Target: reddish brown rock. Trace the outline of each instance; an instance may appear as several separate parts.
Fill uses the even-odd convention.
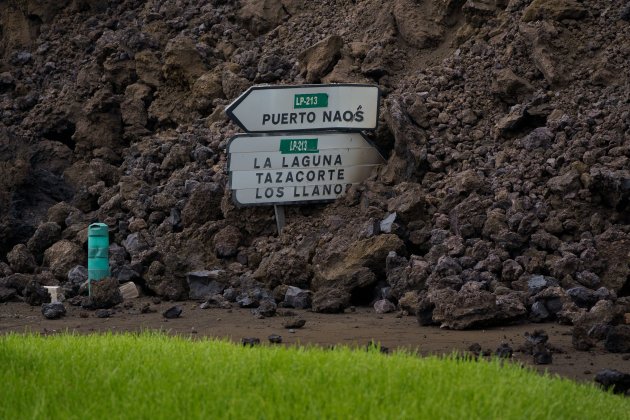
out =
[[[85,251],[73,242],[66,240],[61,240],[53,245],[44,252],[44,265],[50,267],[51,272],[60,280],[66,280],[69,270],[78,265],[85,265],[87,256]]]

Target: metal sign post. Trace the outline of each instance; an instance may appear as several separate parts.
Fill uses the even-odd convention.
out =
[[[285,215],[284,206],[278,205],[274,205],[275,219],[276,219],[278,234],[281,234],[283,229],[284,229],[285,223]]]

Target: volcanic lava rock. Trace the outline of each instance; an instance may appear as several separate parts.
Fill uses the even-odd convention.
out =
[[[111,317],[113,313],[111,310],[105,309],[100,309],[96,311],[95,314],[97,318],[107,318]]]
[[[258,36],[276,27],[288,15],[281,0],[246,0],[241,7],[238,16],[245,24],[248,29]]]
[[[320,81],[322,77],[332,70],[338,59],[343,45],[343,39],[337,35],[332,35],[312,46],[304,51],[298,56],[300,63],[300,67],[302,74],[308,83],[315,83]]]
[[[230,309],[232,306],[228,300],[224,296],[219,294],[216,294],[211,296],[203,303],[200,306],[201,309],[213,308]]]
[[[544,330],[534,330],[532,334],[525,333],[526,340],[524,344],[520,346],[518,350],[525,354],[530,354],[533,358],[533,362],[536,364],[551,364],[553,360],[552,351],[555,348],[548,343],[549,338],[547,334]]]
[[[137,232],[128,235],[121,244],[127,252],[133,257],[138,257],[141,253],[149,248],[149,243],[145,235],[141,232]]]
[[[272,293],[268,290],[264,288],[254,284],[255,285],[241,285],[241,293],[237,294],[235,298],[235,302],[242,308],[256,308],[260,305],[263,300],[273,300]]]
[[[497,357],[502,358],[511,358],[513,354],[513,350],[509,344],[505,343],[501,343],[501,344],[497,349],[495,353]]]
[[[0,279],[0,285],[9,288],[13,289],[17,291],[19,295],[23,295],[23,293],[27,285],[35,280],[34,275],[29,274],[25,274],[15,273],[17,274],[12,274],[4,278]]]
[[[16,297],[17,293],[15,289],[10,288],[0,285],[0,303],[8,302],[12,300]]]
[[[396,305],[395,305],[390,301],[386,299],[379,299],[381,300],[376,301],[373,306],[376,313],[379,314],[390,313],[396,311]]]
[[[238,251],[238,247],[240,243],[242,236],[239,229],[235,226],[229,225],[224,228],[217,233],[214,238],[215,247],[215,251],[218,257],[223,258],[229,258],[235,256]]]
[[[162,70],[165,78],[186,83],[191,84],[207,70],[206,66],[200,53],[191,39],[185,36],[176,36],[167,43],[164,52],[164,65]]]
[[[399,306],[401,310],[405,311],[410,315],[416,315],[419,306],[420,300],[420,296],[417,291],[411,291],[403,294],[398,301]]]
[[[265,283],[270,288],[274,288],[280,285],[289,285],[301,288],[308,287],[312,274],[312,269],[307,259],[304,255],[300,255],[295,249],[289,248],[284,248],[263,258],[253,276],[255,279]]]
[[[575,303],[578,307],[587,308],[587,309],[591,307],[599,300],[598,297],[594,291],[583,287],[580,286],[572,288],[566,290],[568,295]]]
[[[88,279],[88,271],[86,267],[78,265],[71,269],[68,273],[67,282],[64,283],[62,287],[64,294],[68,297],[72,297],[77,295],[81,287]]]
[[[468,282],[458,291],[446,288],[429,292],[429,297],[435,306],[432,317],[434,322],[440,322],[443,326],[453,329],[463,329],[472,328],[499,323],[505,323],[523,318],[527,312],[523,304],[516,296],[508,295],[497,296],[481,288],[481,283],[475,282]]]
[[[34,258],[27,248],[24,244],[17,244],[7,255],[7,260],[11,268],[14,272],[21,273],[30,273],[34,272],[37,266]]]
[[[600,300],[587,312],[578,317],[575,321],[572,336],[572,341],[573,345],[577,350],[586,351],[595,346],[597,342],[605,337],[605,333],[613,320],[615,315],[612,301]]]
[[[603,369],[596,374],[595,381],[601,385],[603,389],[608,390],[612,389],[615,394],[627,394],[630,390],[630,374],[624,373],[614,369]]]
[[[426,48],[437,45],[442,38],[443,34],[443,30],[440,25],[431,20],[431,16],[427,16],[423,13],[418,4],[411,0],[396,0],[393,5],[393,13],[397,28],[404,40],[415,47],[420,48]]]
[[[86,298],[82,304],[85,309],[109,309],[123,302],[123,298],[120,292],[118,282],[115,278],[107,277],[97,281],[92,281],[90,286],[91,288],[91,295]]]
[[[62,230],[60,225],[57,223],[49,221],[38,226],[34,234],[29,240],[27,244],[28,249],[36,256],[40,259],[44,252],[44,251],[50,247],[61,238],[61,234]],[[66,215],[63,219],[65,224]]]
[[[482,348],[480,344],[478,343],[473,343],[468,347],[468,351],[469,351],[476,357],[480,357],[478,356],[483,355],[482,352]]]
[[[281,344],[282,342],[282,336],[276,334],[272,334],[268,336],[268,338],[269,342],[273,344]]]
[[[592,272],[588,271],[582,271],[577,274],[576,279],[580,284],[586,287],[591,289],[595,289],[601,282],[601,281],[598,275]]]
[[[530,277],[527,281],[527,285],[528,291],[530,295],[535,295],[543,290],[548,287],[557,286],[558,284],[556,279],[550,277],[539,275],[535,275]]]
[[[140,279],[140,274],[129,265],[124,265],[111,269],[111,273],[118,281],[118,282],[122,284]]]
[[[55,303],[46,303],[42,305],[42,313],[45,318],[50,319],[56,319],[60,318],[66,314],[66,310],[64,306],[60,301]]]
[[[4,72],[0,73],[0,93],[8,92],[8,91],[12,90],[15,86],[15,80],[11,73],[9,72]]]
[[[617,325],[619,326],[614,326],[609,329],[604,345],[607,351],[614,353],[630,353],[630,325]]]
[[[255,337],[244,337],[246,338],[242,338],[241,341],[242,345],[246,347],[252,347],[260,345],[260,339]]]
[[[312,303],[312,292],[308,290],[304,290],[297,287],[292,286],[288,286],[284,296],[284,301],[285,305],[292,308],[301,309],[307,309],[311,307]]]
[[[558,286],[552,286],[543,290],[529,299],[534,301],[531,308],[530,319],[536,322],[540,322],[537,320],[552,319],[557,318],[562,311],[565,318],[574,317],[578,315],[581,309],[576,306],[568,296],[565,290]]]
[[[314,293],[312,307],[313,311],[323,313],[340,313],[350,306],[350,301],[351,297],[350,293],[337,289],[331,288],[329,289],[325,289],[319,290]]]
[[[545,305],[542,301],[536,301],[532,306],[530,312],[529,318],[534,322],[541,322],[546,320],[551,316]]]
[[[189,299],[199,300],[206,299],[211,295],[220,294],[225,290],[225,285],[223,282],[225,273],[221,270],[200,270],[202,271],[187,272],[186,277],[189,289]]]
[[[618,293],[625,287],[630,287],[627,279],[630,275],[630,263],[628,263],[628,254],[630,251],[630,235],[615,228],[610,228],[601,234],[595,237],[598,253],[606,261],[603,272],[600,275],[602,286]]]
[[[252,309],[252,314],[264,317],[271,317],[275,315],[277,307],[276,302],[272,299],[267,298],[262,300],[261,300],[257,308]]]
[[[200,183],[192,192],[181,213],[183,226],[190,226],[194,223],[202,224],[208,221],[219,219],[222,215],[221,213],[220,198],[223,194],[223,190],[221,186],[215,183]]]
[[[392,228],[393,230],[394,223],[397,217],[397,213],[393,211],[393,213],[388,214],[385,218],[381,220],[378,226],[379,226],[378,232],[388,233],[392,233]],[[367,235],[368,237],[373,235]]]
[[[525,336],[526,340],[524,344],[520,346],[518,350],[526,354],[533,354],[537,345],[548,343],[549,338],[548,334],[542,329],[537,329],[539,330],[534,330],[531,334],[526,331]]]
[[[47,290],[37,281],[33,280],[28,283],[24,289],[23,294],[25,302],[32,306],[38,306],[44,303],[50,302],[50,296]]]
[[[164,311],[162,314],[163,317],[167,319],[172,319],[179,318],[184,310],[181,307],[177,306],[172,306]]]
[[[294,319],[290,319],[288,320],[283,324],[284,328],[289,329],[297,329],[301,328],[306,324],[306,320],[300,318],[296,318]]]
[[[352,243],[340,258],[340,250],[334,248],[336,244],[332,242],[328,245],[327,249],[322,251],[320,255],[316,255],[314,259],[315,267],[315,275],[313,281],[313,287],[316,291],[313,304],[314,304],[320,290],[333,288],[350,292],[355,289],[372,285],[377,281],[374,271],[384,266],[387,255],[392,251],[402,254],[404,249],[404,242],[394,234],[383,234]]]
[[[405,182],[398,185],[395,191],[396,195],[387,201],[387,208],[390,215],[395,213],[394,219],[399,218],[403,223],[407,224],[419,220],[425,219],[427,215],[427,208],[428,204],[421,185],[409,182]]]
[[[420,298],[417,306],[416,315],[419,325],[422,326],[439,325],[439,323],[433,319],[433,313],[435,309],[435,305],[428,296]]]
[[[537,345],[534,350],[533,355],[533,360],[535,364],[542,365],[551,364],[553,360],[552,353],[543,345]]]
[[[0,262],[0,277],[5,277],[9,276],[13,273],[8,264],[3,262]]]
[[[72,242],[67,240],[62,240],[57,242],[45,251],[44,256],[44,265],[48,266],[54,275],[61,280],[65,280],[70,270],[77,265],[84,265],[86,260],[86,254],[79,246]]]
[[[498,313],[516,310],[521,304],[534,319],[576,323],[577,335],[603,341],[618,321],[618,300],[628,297],[630,240],[628,226],[628,81],[625,1],[428,1],[307,2],[294,0],[245,0],[240,2],[57,2],[54,6],[12,7],[1,2],[2,64],[0,70],[0,256],[25,243],[37,265],[49,266],[63,285],[70,269],[85,262],[86,227],[97,218],[110,224],[112,243],[125,248],[124,253],[112,247],[112,274],[118,281],[136,281],[149,291],[171,299],[188,298],[187,273],[213,266],[226,272],[226,296],[230,301],[243,294],[253,302],[260,302],[240,276],[252,275],[284,302],[285,285],[313,291],[314,306],[324,311],[342,311],[349,304],[370,305],[376,289],[390,288],[378,297],[399,300],[401,308],[409,312],[427,295],[448,288],[446,301],[423,303],[418,313],[422,323],[440,322],[476,325],[512,322]],[[286,233],[276,237],[269,207],[241,208],[232,204],[226,144],[237,128],[223,112],[228,104],[256,82],[292,85],[317,81],[376,83],[383,93],[378,128],[368,135],[388,161],[335,203],[294,208],[287,218]],[[18,274],[0,262],[1,286],[21,294],[33,276],[30,262]],[[602,300],[614,303],[596,310],[616,312],[610,323],[586,319]],[[240,232],[240,241],[219,241],[229,225]],[[427,50],[439,46],[439,60],[424,60]],[[419,292],[406,310],[402,299],[409,292]],[[445,306],[457,307],[457,317],[445,314]],[[379,222],[396,213],[383,232]],[[470,291],[468,283],[480,283],[480,293]]]
[[[509,103],[515,103],[519,96],[526,95],[533,92],[534,89],[529,82],[525,79],[516,75],[510,68],[505,68],[498,71],[495,76],[492,87],[494,93],[495,93],[504,100]]]
[[[528,22],[541,19],[552,19],[556,20],[569,19],[580,19],[588,15],[587,9],[581,4],[574,0],[534,0],[525,10],[523,14],[523,21]]]

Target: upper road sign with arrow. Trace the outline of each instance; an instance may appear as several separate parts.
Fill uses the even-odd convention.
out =
[[[226,112],[228,116],[246,131],[256,133],[273,132],[319,131],[323,130],[350,131],[373,130],[377,127],[379,102],[379,88],[374,85],[348,84],[331,84],[327,85],[277,86],[252,86],[227,107]]]

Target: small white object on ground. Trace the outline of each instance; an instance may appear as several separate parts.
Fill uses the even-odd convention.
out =
[[[119,287],[120,292],[123,297],[124,300],[131,299],[139,297],[139,292],[137,287],[134,282],[128,282],[126,283],[125,283]]]
[[[51,297],[51,303],[57,303],[59,302],[58,298],[58,294],[61,287],[59,286],[44,286],[48,291]]]

